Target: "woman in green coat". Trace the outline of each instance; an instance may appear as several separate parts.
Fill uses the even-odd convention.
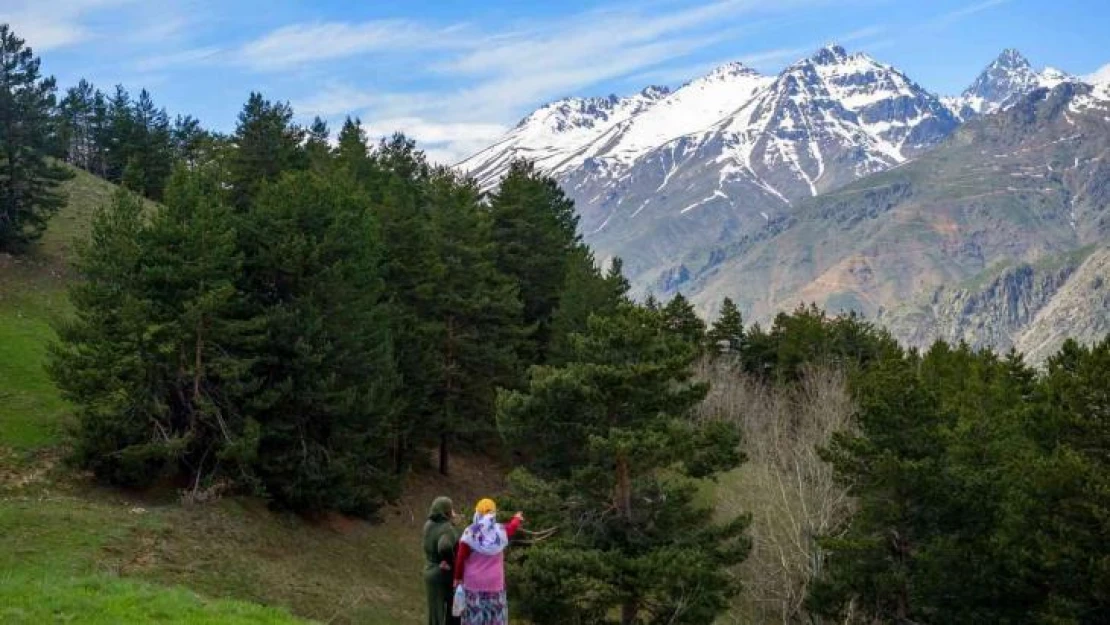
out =
[[[457,618],[451,616],[451,605],[453,597],[452,578],[452,566],[454,562],[458,538],[458,534],[452,523],[454,513],[452,500],[446,497],[438,497],[433,501],[423,532],[423,545],[426,561],[424,577],[426,586],[428,606],[428,625],[451,625],[458,622]]]

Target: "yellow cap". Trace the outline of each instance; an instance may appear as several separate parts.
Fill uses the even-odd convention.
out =
[[[484,498],[478,502],[475,509],[477,514],[485,515],[491,513],[496,512],[496,504],[492,499]]]

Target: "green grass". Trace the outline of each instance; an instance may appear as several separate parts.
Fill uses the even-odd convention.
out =
[[[21,450],[31,450],[60,442],[64,421],[70,411],[44,370],[47,346],[54,337],[53,324],[70,312],[65,290],[70,274],[68,263],[72,257],[74,238],[86,234],[94,208],[111,200],[116,187],[84,172],[76,172],[75,176],[64,184],[70,200],[66,207],[51,219],[44,237],[29,254],[16,258],[0,255],[0,444]]]
[[[0,622],[13,625],[40,625],[46,623],[63,623],[97,625],[115,625],[121,623],[176,623],[192,625],[280,625],[300,622],[281,610],[232,601],[206,601],[190,591],[180,588],[169,589],[99,576],[87,577],[60,582],[56,580],[19,578],[3,580],[0,593]]]
[[[447,480],[422,475],[411,478],[403,502],[386,510],[379,525],[336,516],[312,521],[270,511],[262,501],[231,497],[201,505],[182,506],[170,492],[157,499],[95,486],[40,457],[15,466],[0,460],[0,586],[17,586],[18,590],[0,592],[0,606],[37,604],[54,605],[63,612],[88,600],[77,596],[70,603],[66,593],[84,594],[83,588],[105,589],[105,610],[117,604],[126,610],[132,597],[166,588],[165,605],[181,605],[185,615],[197,610],[197,622],[204,623],[202,609],[222,609],[236,604],[204,603],[177,589],[184,588],[203,597],[283,607],[296,616],[330,623],[380,625],[418,622],[423,618],[424,600],[420,538],[425,508],[435,495],[449,493],[458,498],[460,507],[482,495],[500,492],[500,470],[457,456],[455,476]],[[52,588],[71,589],[56,596],[44,594]],[[143,622],[139,616],[115,622]]]
[[[29,450],[58,443],[61,437],[63,423],[70,411],[43,367],[46,360],[47,345],[55,337],[51,323],[63,314],[66,304],[63,292],[57,289],[32,292],[24,290],[17,296],[6,292],[0,298],[0,443],[21,450]]]
[[[16,258],[0,254],[0,623],[294,623],[297,617],[325,622],[376,625],[419,622],[425,617],[420,536],[425,508],[435,495],[448,493],[466,502],[499,491],[502,471],[460,458],[451,481],[416,475],[411,479],[402,502],[384,511],[380,525],[335,517],[314,522],[269,511],[263,502],[231,497],[201,505],[182,506],[172,490],[155,497],[96,487],[84,476],[62,467],[65,426],[72,412],[43,369],[56,322],[71,313],[65,292],[70,279],[74,237],[85,235],[94,208],[111,200],[115,187],[80,171],[67,184],[70,204],[51,220],[45,236],[30,254]]]
[[[140,547],[132,544],[133,537],[159,531],[167,521],[162,515],[143,512],[105,491],[87,490],[80,496],[55,487],[49,468],[25,469],[23,482],[13,486],[11,466],[0,474],[7,482],[0,481],[0,534],[5,538],[0,553],[0,623],[116,623],[139,622],[183,623],[298,623],[285,611],[231,601],[208,601],[183,588],[167,588],[121,577],[143,554]]]

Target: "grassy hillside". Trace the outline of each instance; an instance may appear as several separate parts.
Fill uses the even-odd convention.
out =
[[[15,257],[0,254],[0,444],[24,450],[58,443],[60,439],[60,428],[67,408],[42,368],[47,345],[53,336],[52,323],[69,312],[65,289],[74,237],[86,231],[94,208],[111,199],[115,186],[83,172],[78,172],[65,186],[70,199],[69,205],[51,220],[48,230],[36,250],[27,256]]]
[[[43,369],[53,323],[70,313],[65,294],[74,236],[86,232],[93,209],[111,198],[114,186],[81,172],[66,184],[71,202],[53,220],[37,251],[23,258],[0,256],[0,536],[0,623],[119,623],[123,622],[212,623],[294,623],[300,617],[322,622],[380,624],[419,622],[423,615],[422,558],[418,541],[425,508],[434,496],[448,493],[464,503],[498,490],[501,472],[460,457],[451,481],[412,476],[404,500],[386,511],[380,525],[336,517],[311,521],[270,512],[262,501],[228,498],[202,505],[182,506],[174,491],[141,495],[99,488],[62,465],[65,426],[70,410]]]

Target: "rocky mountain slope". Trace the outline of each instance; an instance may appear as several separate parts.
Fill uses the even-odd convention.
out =
[[[1020,343],[1023,332],[1063,289],[1068,277],[1037,274],[1027,283],[1015,273],[1025,313],[1004,312],[1000,290],[982,293],[962,284],[997,267],[1037,266],[1107,240],[1108,173],[1106,155],[1110,85],[1093,86],[1054,69],[1036,70],[1015,50],[1004,50],[959,98],[939,98],[893,67],[833,44],[769,77],[734,62],[671,92],[653,87],[631,98],[568,99],[545,106],[523,120],[505,139],[458,165],[488,188],[494,185],[514,157],[526,157],[557,178],[578,207],[584,237],[603,260],[619,255],[637,292],[666,296],[682,290],[711,315],[722,296],[733,296],[751,319],[763,320],[802,301],[816,301],[832,309],[852,309],[885,319],[903,339],[918,343],[940,336],[1005,347]],[[951,310],[979,306],[959,297],[984,300],[984,326],[1017,314],[1011,323],[986,334],[969,313],[962,321]]]
[[[788,66],[777,77],[765,76],[739,63],[726,64],[672,92],[653,86],[630,98],[566,99],[541,107],[495,144],[458,165],[486,188],[494,186],[513,158],[533,159],[542,171],[556,176],[578,207],[584,236],[602,259],[620,255],[631,280],[642,289],[667,277],[667,264],[689,251],[726,242],[758,231],[787,212],[792,204],[909,160],[938,144],[959,125],[961,107],[969,118],[988,107],[1001,108],[1048,79],[1014,51],[1006,51],[986,69],[963,99],[941,100],[897,69],[861,53],[849,54],[844,48],[832,44]]]
[[[1083,264],[1066,258],[1082,249],[1103,249],[1110,240],[1110,88],[1066,81],[1051,90],[1039,89],[1004,111],[968,122],[942,145],[914,161],[799,204],[773,227],[725,246],[688,256],[672,273],[687,278],[668,287],[690,294],[707,310],[726,295],[736,298],[752,318],[763,320],[802,301],[815,301],[832,310],[852,309],[881,321],[903,340],[918,345],[942,338],[1000,347],[1051,343],[1034,337],[1093,333],[1106,326],[1109,313],[1103,285],[1084,278],[1069,286]],[[1100,251],[1084,270],[1084,276],[1105,265]],[[1074,299],[1079,292],[1086,292],[1082,305],[1060,304],[1055,298]]]
[[[1077,79],[1055,68],[1047,67],[1039,71],[1033,69],[1029,61],[1015,49],[1005,49],[976,79],[959,97],[944,99],[945,103],[960,119],[967,120],[981,115],[994,113],[1009,107],[1016,103],[1019,99],[1040,88],[1052,88],[1063,82]]]

